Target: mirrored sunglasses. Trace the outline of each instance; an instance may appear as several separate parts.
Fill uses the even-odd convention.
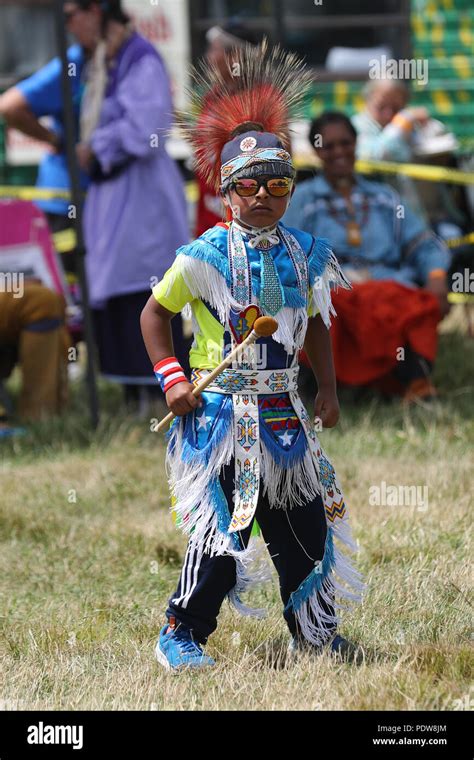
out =
[[[275,197],[282,197],[287,195],[290,191],[292,186],[293,180],[286,177],[275,177],[266,179],[241,179],[235,180],[232,184],[237,194],[241,197],[247,197],[256,195],[259,191],[260,187],[264,186],[268,194]]]

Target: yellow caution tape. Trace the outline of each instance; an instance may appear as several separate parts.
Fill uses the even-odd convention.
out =
[[[54,244],[56,251],[60,253],[68,252],[74,249],[76,245],[76,235],[74,229],[70,228],[53,234]],[[474,231],[461,237],[448,239],[443,242],[450,248],[454,248],[465,244],[474,243]]]
[[[32,186],[0,185],[0,197],[15,198],[26,200],[46,200],[59,199],[70,200],[70,195],[69,191],[64,189],[44,188],[40,188]],[[196,202],[198,199],[198,187],[196,181],[190,181],[185,183],[185,190],[188,202]]]
[[[474,243],[474,232],[472,232],[458,238],[452,238],[444,241],[446,245],[450,248],[454,248],[465,244]]]
[[[419,164],[399,163],[382,161],[358,160],[355,166],[356,170],[364,173],[378,173],[401,174],[417,179],[437,182],[438,181],[464,185],[474,184],[474,172],[466,172],[450,168]],[[70,199],[70,193],[66,190],[47,188],[40,188],[29,186],[15,186],[0,186],[0,197],[17,198],[24,200],[33,200]],[[308,156],[295,156],[294,161],[295,166],[300,169],[321,166],[317,160],[311,161]],[[196,181],[188,181],[185,186],[186,197],[189,202],[198,202],[198,189]]]
[[[58,232],[53,235],[54,245],[57,252],[62,253],[66,253],[72,251],[76,246],[76,235],[73,227],[65,230]],[[474,231],[461,237],[449,239],[444,241],[448,247],[453,248],[465,244],[474,243]],[[474,295],[450,292],[448,295],[448,302],[455,304],[459,304],[474,303]],[[187,196],[194,195],[193,199],[197,197],[197,184],[189,181],[186,185],[186,192]],[[13,188],[24,192],[28,192],[36,188],[21,187],[23,188]],[[6,189],[11,190],[12,188],[5,188],[0,186],[0,197],[3,193],[1,192]],[[51,191],[50,197],[56,197],[54,191]],[[20,197],[25,198],[22,194]]]
[[[70,198],[70,194],[68,190],[53,189],[47,188],[39,188],[31,186],[0,186],[0,197],[18,198],[24,200],[40,200],[63,199],[67,200]]]
[[[460,170],[442,167],[420,164],[399,163],[382,161],[362,160],[357,160],[355,166],[356,170],[364,174],[379,173],[402,174],[413,178],[436,182],[439,181],[455,184],[469,185],[474,183],[474,172],[465,172]],[[316,159],[312,161],[306,156],[301,156],[294,159],[295,166],[299,169],[305,168],[320,167],[321,165]]]
[[[76,236],[75,230],[71,228],[67,229],[53,234],[54,246],[57,252],[62,253],[66,253],[72,251],[76,246],[77,241]]]
[[[449,303],[456,304],[474,304],[474,294],[449,292],[447,297]]]
[[[199,190],[198,185],[196,181],[191,180],[185,183],[185,193],[187,201],[191,203],[197,203],[199,199]]]
[[[466,172],[450,168],[419,164],[398,163],[381,161],[376,161],[358,160],[356,163],[356,170],[365,173],[382,172],[396,174],[403,174],[412,178],[430,181],[439,181],[465,185],[474,184],[474,172]]]

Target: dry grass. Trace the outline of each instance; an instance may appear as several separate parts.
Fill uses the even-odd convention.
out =
[[[66,428],[37,428],[30,437],[7,445],[2,470],[2,497],[0,573],[2,577],[0,707],[30,709],[246,709],[250,710],[295,709],[453,709],[454,700],[472,697],[469,504],[472,470],[469,446],[473,438],[472,401],[468,402],[470,370],[451,385],[451,351],[460,347],[447,335],[439,378],[446,395],[440,404],[403,413],[396,407],[375,403],[345,410],[340,429],[324,433],[323,439],[344,484],[355,536],[360,542],[359,565],[367,577],[368,590],[363,604],[342,623],[341,632],[364,647],[364,662],[358,666],[336,663],[327,656],[286,661],[288,637],[275,584],[252,599],[270,610],[265,622],[240,617],[225,605],[207,650],[219,663],[211,672],[170,675],[159,668],[152,654],[168,596],[178,578],[185,542],[168,516],[162,442],[143,425],[125,421],[117,424],[118,415],[108,414],[99,432],[88,434],[78,415]],[[428,509],[369,505],[369,488],[382,482],[429,487]],[[473,359],[472,343],[462,343],[466,357]]]

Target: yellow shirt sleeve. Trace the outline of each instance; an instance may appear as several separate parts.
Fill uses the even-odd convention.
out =
[[[175,262],[167,271],[160,282],[152,288],[152,293],[156,300],[165,308],[174,313],[181,312],[185,305],[192,302],[194,298],[186,284],[182,275],[179,271]]]
[[[312,287],[309,291],[308,300],[307,313],[309,318],[317,316],[318,312],[319,314],[319,310],[313,311],[313,290]]]

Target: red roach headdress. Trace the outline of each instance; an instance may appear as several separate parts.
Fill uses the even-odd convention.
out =
[[[227,63],[230,76],[224,77],[217,67],[203,59],[192,72],[192,85],[188,92],[191,107],[177,116],[187,139],[195,149],[196,171],[218,189],[221,183],[220,171],[222,148],[237,134],[256,129],[276,135],[287,150],[289,149],[289,119],[298,117],[303,98],[312,80],[312,76],[302,60],[294,54],[285,52],[277,46],[270,50],[265,39],[258,47],[247,43],[227,55]]]

